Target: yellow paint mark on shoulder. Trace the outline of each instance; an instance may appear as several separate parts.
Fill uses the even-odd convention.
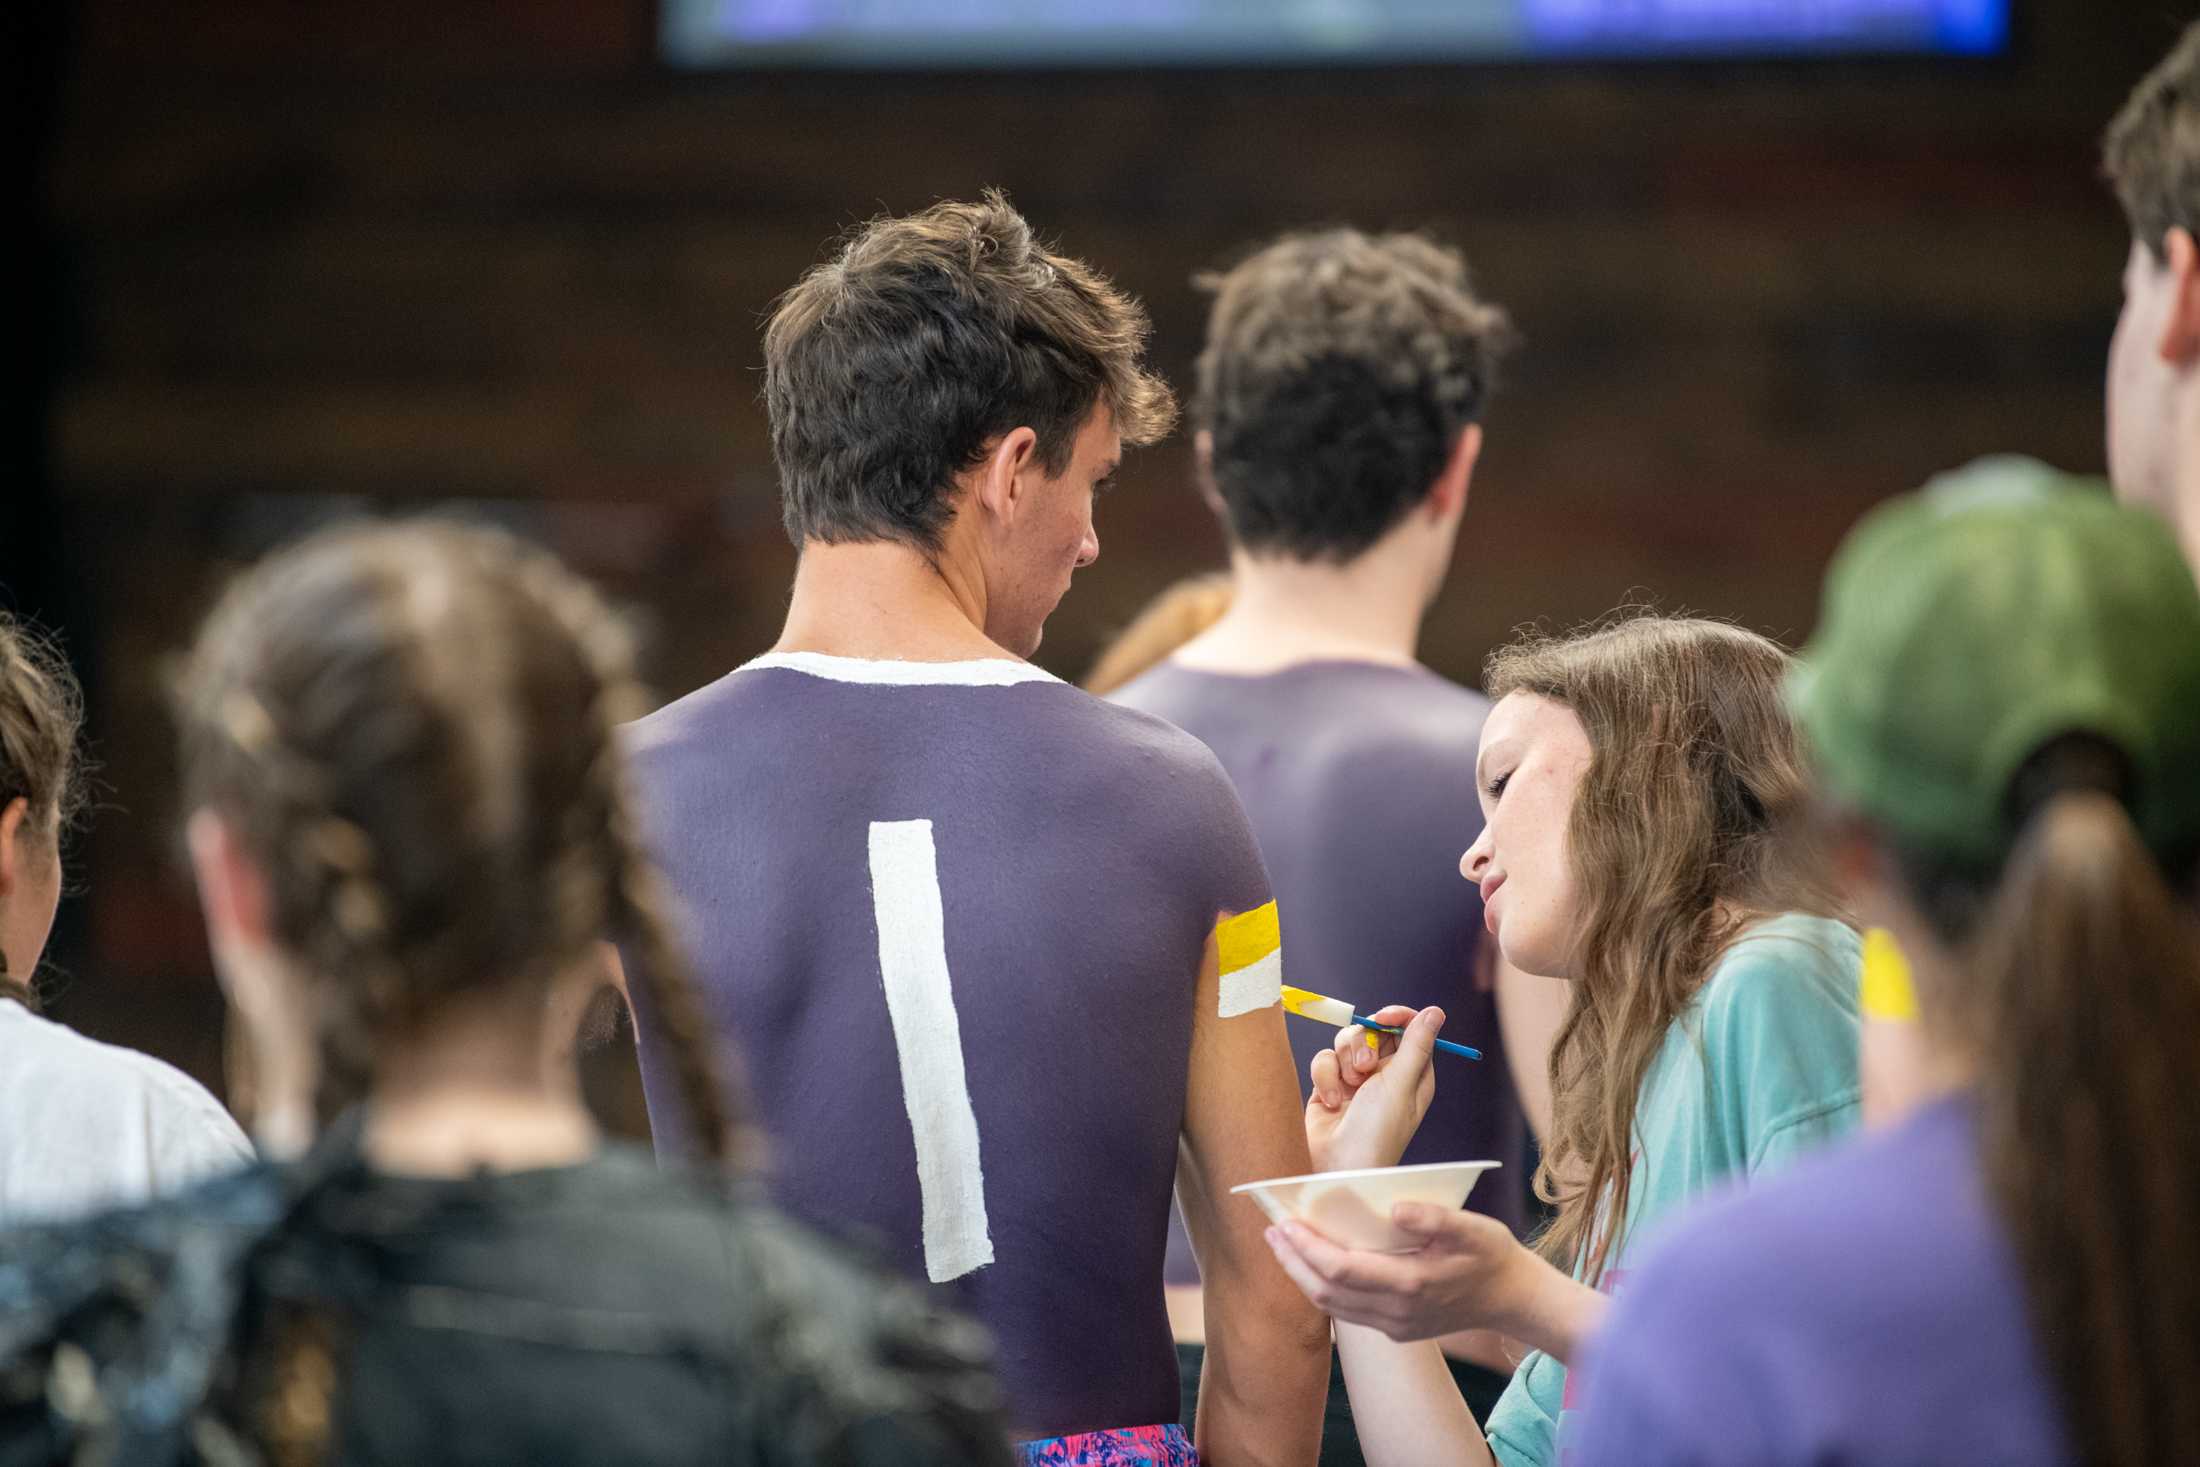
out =
[[[1864,936],[1860,986],[1860,1008],[1867,1019],[1914,1023],[1920,1017],[1909,963],[1892,934],[1882,929],[1872,928]]]
[[[1280,949],[1280,926],[1276,901],[1272,900],[1256,908],[1221,920],[1215,927],[1220,973],[1227,974],[1253,966]]]

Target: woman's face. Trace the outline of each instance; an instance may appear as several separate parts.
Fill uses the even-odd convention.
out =
[[[28,802],[19,797],[0,810],[0,956],[4,956],[7,973],[19,982],[28,982],[38,966],[56,914],[61,888],[61,866],[56,836],[29,817]]]
[[[1567,829],[1576,793],[1593,755],[1589,739],[1578,717],[1567,705],[1532,693],[1516,692],[1500,700],[1483,727],[1476,778],[1485,822],[1481,835],[1461,860],[1461,874],[1481,888],[1486,924],[1508,962],[1525,973],[1570,979],[1574,973],[1573,948],[1578,926],[1578,896],[1568,859]]]

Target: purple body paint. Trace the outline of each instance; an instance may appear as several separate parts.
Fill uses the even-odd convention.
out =
[[[1289,984],[1352,1002],[1362,1014],[1393,1003],[1445,1008],[1446,1037],[1482,1050],[1481,1063],[1440,1057],[1435,1100],[1403,1161],[1498,1160],[1505,1166],[1477,1187],[1469,1206],[1521,1229],[1527,1129],[1505,1061],[1493,995],[1474,985],[1476,946],[1483,934],[1481,903],[1457,864],[1482,827],[1473,771],[1487,700],[1422,668],[1323,660],[1256,677],[1211,673],[1166,663],[1114,694],[1113,701],[1165,718],[1207,743],[1229,773],[1252,821],[1277,894]],[[1335,1032],[1296,1018],[1289,1025],[1303,1089],[1314,1056]],[[1170,1281],[1192,1283],[1198,1275],[1180,1227],[1171,1239]]]
[[[1032,1437],[1175,1420],[1178,1383],[1160,1289],[1200,956],[1219,915],[1260,906],[1270,895],[1254,839],[1228,779],[1204,746],[1155,718],[1103,703],[1020,662],[876,663],[799,655],[761,659],[632,726],[627,742],[651,852],[670,881],[717,1039],[737,1062],[770,1149],[769,1181],[777,1202],[809,1224],[868,1243],[994,1330],[1013,1421]],[[644,1081],[661,1151],[682,1149],[682,1111],[658,1018],[638,984],[635,1009]]]

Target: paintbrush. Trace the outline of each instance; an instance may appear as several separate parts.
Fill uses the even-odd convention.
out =
[[[1358,1025],[1371,1031],[1395,1035],[1403,1033],[1399,1027],[1382,1024],[1373,1019],[1355,1012],[1348,1002],[1286,985],[1282,989],[1282,1002],[1287,1012],[1335,1027]],[[1478,1061],[1483,1056],[1478,1049],[1438,1038],[1433,1042],[1438,1050]],[[1378,1043],[1371,1032],[1369,1039],[1370,1047]]]

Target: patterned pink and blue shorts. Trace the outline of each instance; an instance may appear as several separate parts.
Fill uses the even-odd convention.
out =
[[[1199,1467],[1199,1455],[1181,1427],[1173,1424],[1108,1430],[1019,1444],[1021,1467]]]

